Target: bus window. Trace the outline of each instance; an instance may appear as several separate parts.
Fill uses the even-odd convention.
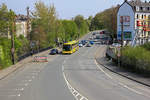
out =
[[[64,45],[63,48],[64,51],[70,51],[71,49],[71,45]]]

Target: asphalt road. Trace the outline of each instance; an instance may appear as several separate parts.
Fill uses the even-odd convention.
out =
[[[48,61],[50,62],[44,63],[32,63],[34,62],[29,63],[15,72],[9,76],[2,80],[0,80],[0,100],[73,100],[77,99],[82,100],[134,100],[150,100],[150,88],[147,87],[127,79],[110,72],[101,66],[97,64],[94,57],[98,54],[98,53],[103,55],[104,50],[105,46],[99,45],[94,45],[96,46],[88,47],[84,47],[80,48],[77,52],[71,55],[60,55],[48,56]]]

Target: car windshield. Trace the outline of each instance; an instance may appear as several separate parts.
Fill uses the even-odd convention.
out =
[[[55,51],[57,49],[52,49],[52,51]]]
[[[64,51],[70,51],[71,50],[71,46],[69,45],[64,45],[63,48]]]

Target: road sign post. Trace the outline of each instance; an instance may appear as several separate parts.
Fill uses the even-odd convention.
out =
[[[121,57],[120,47],[117,47],[117,53],[118,63],[118,67],[120,67],[120,55]]]

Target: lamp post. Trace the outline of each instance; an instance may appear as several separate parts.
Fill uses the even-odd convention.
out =
[[[124,20],[123,16],[120,17],[121,29],[121,44],[120,53],[120,57],[118,58],[120,63],[119,66],[121,66],[122,62],[122,52],[123,46],[124,42],[123,44],[124,40],[124,27],[123,23],[124,25]]]

